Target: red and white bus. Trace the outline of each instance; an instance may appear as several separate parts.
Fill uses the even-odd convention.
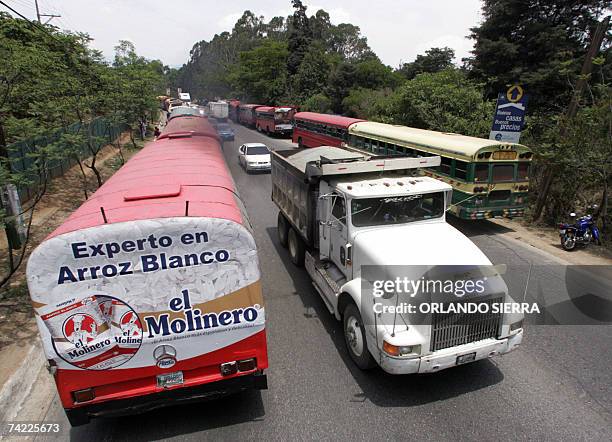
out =
[[[340,147],[341,143],[348,141],[348,127],[353,124],[365,120],[351,118],[335,115],[324,114],[309,112],[298,112],[294,116],[293,142],[298,144],[299,147],[317,147],[326,145],[331,146]]]
[[[223,156],[216,132],[205,118],[184,116],[170,120],[158,141],[147,144],[59,227],[38,246],[29,259],[27,269],[28,285],[47,360],[54,377],[62,404],[72,425],[85,424],[91,417],[130,413],[252,388],[267,388],[265,370],[268,366],[264,308],[256,244],[245,211]]]
[[[239,116],[238,114],[239,123],[248,127],[255,127],[256,123],[256,117],[255,110],[263,105],[253,104],[240,104],[239,107]]]
[[[256,127],[258,131],[264,132],[269,135],[275,134],[284,136],[293,134],[293,118],[297,110],[295,107],[286,106],[284,107],[276,107],[262,106],[255,109],[256,117]]]

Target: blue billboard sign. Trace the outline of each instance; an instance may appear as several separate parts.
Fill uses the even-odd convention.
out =
[[[528,97],[520,86],[516,85],[509,88],[507,92],[499,94],[493,123],[489,138],[499,141],[518,143],[519,141],[521,132],[524,126],[525,114]]]

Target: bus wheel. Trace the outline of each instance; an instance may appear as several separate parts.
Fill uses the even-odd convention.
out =
[[[297,267],[303,266],[305,257],[305,246],[303,241],[296,232],[294,228],[289,228],[288,237],[288,247],[291,260]]]
[[[298,137],[298,148],[302,148],[304,147],[303,144],[301,136],[299,139]]]
[[[288,237],[289,225],[283,213],[279,211],[277,219],[277,232],[280,244],[284,247],[287,247],[288,243]]]
[[[343,324],[345,341],[350,357],[360,369],[365,370],[371,369],[375,367],[376,363],[369,350],[368,351],[366,334],[360,313],[357,307],[354,303],[350,302],[345,308],[343,316]]]

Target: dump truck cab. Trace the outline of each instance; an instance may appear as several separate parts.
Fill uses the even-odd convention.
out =
[[[430,372],[508,352],[517,347],[522,339],[522,315],[506,316],[498,312],[477,316],[431,315],[427,321],[415,322],[415,316],[379,313],[373,305],[381,302],[367,287],[375,270],[388,282],[409,275],[416,281],[429,272],[469,265],[473,273],[490,272],[491,262],[477,246],[446,221],[446,212],[451,202],[452,190],[450,185],[430,177],[417,176],[418,168],[439,166],[441,157],[397,158],[372,157],[343,148],[324,146],[316,148],[272,152],[272,199],[279,206],[278,231],[280,243],[288,247],[291,260],[298,266],[304,265],[316,289],[332,315],[342,321],[349,354],[359,367],[365,369],[377,364],[387,372],[396,374]],[[506,285],[499,275],[491,274],[487,283],[487,294],[480,299],[488,302],[503,302],[509,299]]]

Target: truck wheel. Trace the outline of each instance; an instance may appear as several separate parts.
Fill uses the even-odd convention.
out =
[[[289,228],[288,237],[288,247],[291,260],[295,265],[299,267],[303,266],[305,257],[305,248],[303,240],[298,235],[293,228]]]
[[[80,408],[74,409],[64,409],[69,422],[73,428],[74,427],[84,425],[89,423],[90,419],[86,412]]]
[[[365,370],[371,369],[376,366],[376,362],[368,350],[366,334],[359,310],[355,304],[351,302],[346,307],[343,314],[343,322],[345,341],[350,357],[360,369]]]
[[[277,219],[277,230],[278,238],[280,243],[283,247],[287,247],[288,243],[288,235],[289,225],[283,213],[279,211]]]

